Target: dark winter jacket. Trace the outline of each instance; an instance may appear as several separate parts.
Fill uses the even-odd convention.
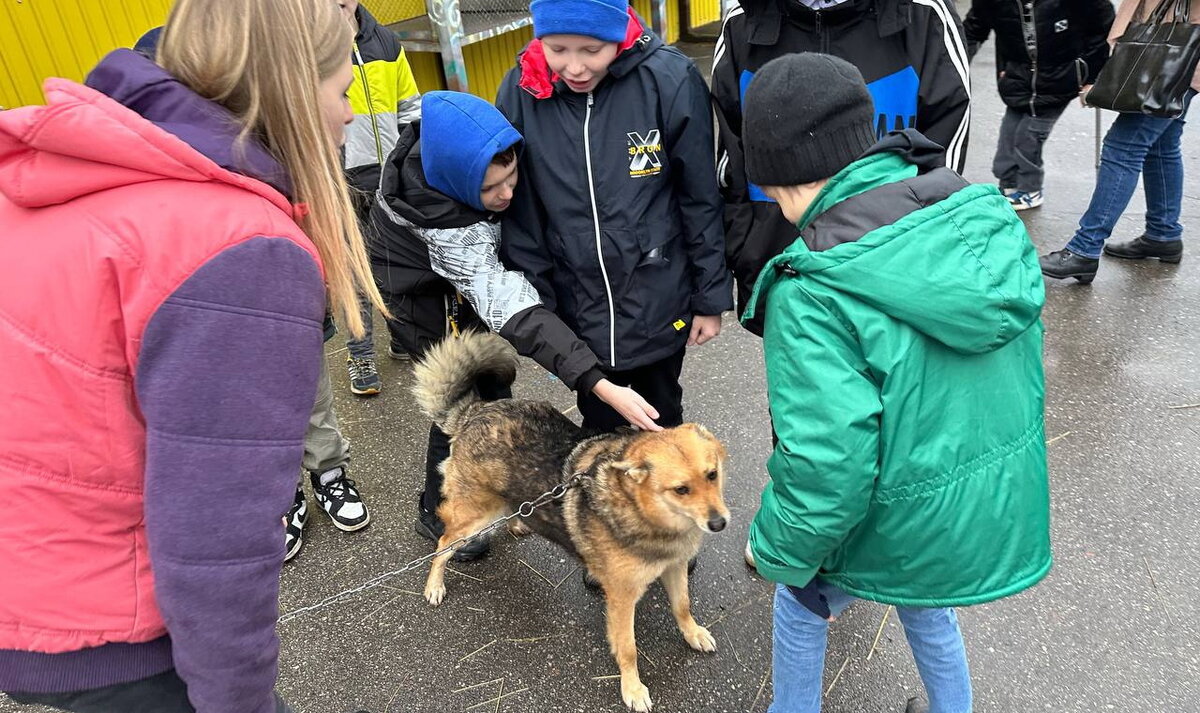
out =
[[[794,0],[743,0],[728,11],[714,54],[713,91],[719,128],[718,174],[726,204],[725,223],[728,261],[738,283],[739,309],[744,310],[751,289],[764,264],[793,242],[797,233],[771,201],[745,177],[742,150],[742,96],[754,75],[766,62],[788,53],[819,52],[835,55],[854,64],[864,76],[876,104],[877,132],[881,137],[894,129],[915,128],[946,149],[948,165],[962,171],[968,139],[970,98],[967,54],[952,2],[945,0],[849,0],[832,8],[815,12]],[[761,335],[760,320],[744,323],[749,330]],[[798,96],[795,111],[804,111],[804,96]]]
[[[376,231],[369,245],[372,261],[387,265],[387,289],[393,293],[462,294],[485,323],[516,346],[518,351],[560,378],[568,388],[587,392],[603,377],[597,357],[557,316],[543,305],[536,290],[520,271],[507,270],[500,260],[501,229],[497,217],[458,202],[430,187],[422,167],[421,138],[422,121],[416,120],[403,129],[395,150],[385,165],[372,216]],[[463,167],[470,163],[465,157],[472,145],[465,124],[457,145],[464,147]]]
[[[732,307],[732,289],[725,263],[721,224],[721,200],[714,176],[710,98],[705,83],[689,58],[666,45],[631,15],[630,34],[602,82],[589,94],[576,94],[550,74],[536,40],[501,85],[497,105],[527,141],[516,195],[504,218],[503,262],[524,271],[543,299],[597,354],[608,369],[626,370],[658,361],[684,347],[694,315],[716,315]]]
[[[974,0],[963,24],[968,44],[968,53],[972,58],[991,33],[995,33],[996,61],[999,94],[1007,106],[1033,114],[1039,110],[1061,108],[1078,96],[1081,88],[1094,82],[1110,53],[1106,39],[1114,18],[1114,8],[1109,0]]]

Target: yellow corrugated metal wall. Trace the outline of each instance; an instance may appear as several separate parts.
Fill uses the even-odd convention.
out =
[[[426,14],[425,0],[366,0],[362,3],[381,24],[387,25]],[[405,51],[419,89],[424,92],[445,88],[445,84],[441,67],[440,55],[433,53],[420,53]]]
[[[0,5],[0,75],[0,106],[10,107],[44,102],[40,86],[44,78],[54,76],[80,80],[103,55],[115,48],[131,46],[145,31],[164,22],[172,0],[1,0]]]
[[[722,20],[721,8],[721,4],[720,0],[691,0],[691,8],[692,16],[690,19],[690,24],[693,29]]]
[[[0,85],[0,106],[10,107],[43,102],[40,86],[44,77],[57,76],[78,80],[105,54],[115,48],[131,46],[143,32],[164,22],[172,0],[0,0]],[[464,47],[471,92],[492,101],[506,72],[514,65],[516,55],[532,36],[530,27]],[[445,87],[439,54],[411,52],[407,54],[420,90],[428,91]],[[424,0],[368,0],[364,3],[384,25],[425,13]],[[719,0],[693,0],[694,27],[719,19]],[[679,36],[680,22],[678,3],[668,0],[668,43]],[[634,8],[647,19],[650,13],[649,0],[633,0]]]

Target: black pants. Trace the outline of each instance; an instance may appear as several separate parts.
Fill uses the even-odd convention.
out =
[[[453,294],[412,294],[392,293],[381,287],[381,295],[393,318],[386,321],[392,349],[397,352],[407,354],[414,359],[419,359],[431,347],[450,333],[449,320],[453,317],[457,322],[460,330],[469,328],[479,331],[489,331],[488,326],[481,321],[465,298],[460,302],[458,297]]]
[[[194,713],[194,709],[188,698],[186,685],[172,669],[155,676],[127,683],[76,692],[46,694],[6,692],[14,702],[25,704],[37,704],[75,713]],[[276,713],[291,713],[291,708],[276,694]]]
[[[686,348],[682,348],[674,354],[654,363],[626,371],[605,371],[606,378],[615,384],[632,388],[659,412],[658,425],[665,427],[679,426],[683,421],[682,398],[682,387],[679,381]],[[577,395],[577,404],[583,419],[583,429],[594,432],[609,432],[628,424],[625,418],[596,396],[590,392]]]

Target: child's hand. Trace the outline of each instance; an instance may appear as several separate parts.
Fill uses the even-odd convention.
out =
[[[721,319],[720,315],[714,315],[708,316],[696,315],[693,319],[693,323],[687,343],[687,347],[702,345],[708,341],[718,336],[721,330]]]
[[[658,412],[639,394],[631,388],[619,386],[606,379],[601,379],[593,388],[591,392],[615,410],[633,426],[642,430],[651,431],[659,431],[664,430],[655,421],[659,416]]]

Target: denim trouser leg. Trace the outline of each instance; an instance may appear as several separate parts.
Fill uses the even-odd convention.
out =
[[[969,713],[972,709],[972,692],[964,645],[954,609],[897,608],[897,614],[905,629],[906,636],[929,700],[931,713]]]
[[[774,697],[768,713],[819,713],[821,708],[824,662],[829,624],[800,604],[785,586],[777,585],[775,598],[773,644],[773,675]],[[929,713],[971,713],[972,697],[965,652],[954,611],[950,609],[897,608],[931,705]],[[839,616],[855,599],[827,581],[819,585],[834,617]]]
[[[1179,140],[1185,118],[1168,119],[1137,114],[1120,114],[1105,136],[1101,158],[1101,165],[1089,207],[1080,220],[1078,230],[1066,248],[1072,252],[1088,258],[1099,258],[1105,241],[1110,236],[1117,221],[1126,208],[1137,186],[1139,176],[1147,166],[1150,173],[1146,190],[1148,207],[1147,215],[1148,231],[1152,220],[1156,239],[1178,239],[1177,227],[1182,193],[1182,164],[1179,155]]]
[[[1176,241],[1181,239],[1182,227],[1179,222],[1183,193],[1184,170],[1181,149],[1181,138],[1185,123],[1186,114],[1171,122],[1147,154],[1143,167],[1143,186],[1147,205],[1145,235],[1148,240]]]
[[[776,589],[774,601],[773,649],[772,660],[773,701],[767,713],[819,713],[821,707],[823,674],[829,623],[811,612],[799,602],[785,586],[780,584]],[[832,613],[836,618],[854,599],[835,587],[823,583],[821,587]]]
[[[359,305],[365,331],[362,339],[347,339],[347,346],[349,355],[354,358],[374,359],[375,355],[373,340],[373,307],[369,300],[363,295],[359,295]]]

